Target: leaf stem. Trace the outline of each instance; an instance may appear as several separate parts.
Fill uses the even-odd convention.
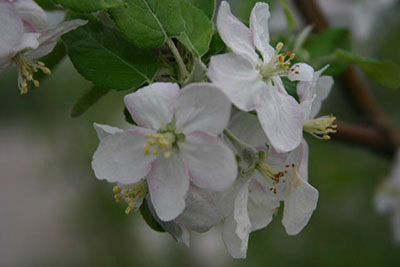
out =
[[[178,65],[180,76],[180,80],[183,81],[189,76],[188,70],[187,70],[183,60],[177,48],[172,40],[173,39],[168,38],[167,40],[167,44],[172,52],[176,61]]]
[[[223,133],[234,147],[237,151],[239,155],[246,163],[250,165],[254,165],[258,160],[258,155],[256,150],[252,147],[237,137],[228,129],[224,129]]]

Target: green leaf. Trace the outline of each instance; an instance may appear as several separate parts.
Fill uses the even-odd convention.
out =
[[[54,2],[59,4],[66,8],[73,10],[73,11],[87,13],[94,12],[100,10],[107,9],[123,5],[124,4],[123,0],[53,0]]]
[[[294,29],[296,26],[296,20],[291,8],[290,7],[288,0],[280,0],[280,3],[284,11],[288,25],[290,29]]]
[[[77,100],[74,104],[71,111],[71,116],[73,117],[77,117],[81,115],[85,112],[93,105],[102,97],[107,94],[110,90],[111,89],[95,86],[93,86],[90,90],[86,92],[80,97]]]
[[[334,53],[338,49],[350,50],[351,48],[350,35],[348,29],[334,28],[330,28],[319,34],[310,37],[306,43],[305,48],[309,51],[312,58],[315,58],[329,55]]]
[[[121,7],[110,9],[110,13],[112,18],[127,38],[137,46],[143,48],[157,48],[164,44],[168,38],[179,36],[185,29],[185,23],[182,17],[180,9],[180,0],[125,0],[129,8]]]
[[[359,56],[340,49],[335,52],[337,57],[346,61],[350,63],[359,65],[368,76],[372,79],[384,86],[391,88],[400,88],[400,69],[399,65],[389,61],[380,61]]]
[[[148,206],[147,200],[145,198],[140,208],[140,212],[143,218],[149,226],[149,227],[158,232],[165,232],[165,231],[162,227],[156,220],[153,216]]]
[[[204,55],[203,60],[207,64],[211,56],[217,55],[222,53],[225,51],[226,47],[225,43],[223,41],[218,33],[216,32],[213,36],[210,44],[209,51]]]
[[[186,0],[181,0],[181,12],[183,16],[185,27],[184,31],[179,35],[177,39],[181,42],[193,53],[197,56],[200,57],[208,51],[209,47],[214,31],[212,22],[209,19],[201,10],[194,6]]]
[[[53,0],[35,0],[36,3],[42,8],[46,10],[52,10],[61,9],[55,5],[52,1]]]
[[[296,100],[296,101],[300,103],[300,100],[298,95],[297,94],[297,86],[298,82],[296,81],[291,81],[286,77],[282,78],[282,80],[283,83],[285,88],[289,95],[293,96]]]
[[[196,7],[203,11],[203,12],[211,21],[214,17],[216,8],[216,1],[214,0],[185,0],[188,1]]]
[[[82,76],[91,81],[98,86],[120,90],[136,89],[146,82],[151,82],[158,69],[158,65],[155,57],[150,51],[141,49],[134,46],[117,30],[105,26],[92,18],[88,24],[78,29],[63,36],[67,49],[68,54],[75,67]]]

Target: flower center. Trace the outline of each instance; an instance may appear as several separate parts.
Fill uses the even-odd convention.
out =
[[[261,161],[256,164],[256,169],[264,178],[270,186],[269,189],[272,193],[277,194],[278,192],[278,185],[286,183],[286,175],[287,175],[290,168],[295,168],[296,164],[287,165],[280,171],[278,170],[279,168],[272,166],[268,164],[264,161]]]
[[[336,134],[337,125],[333,124],[336,119],[337,118],[332,115],[324,116],[320,117],[316,119],[306,121],[303,126],[303,131],[307,132],[317,138],[326,140],[330,140],[332,138],[328,135],[335,132]]]
[[[144,198],[148,191],[147,184],[144,178],[142,180],[136,183],[130,185],[114,186],[113,191],[115,195],[114,196],[115,199],[117,203],[119,203],[125,201],[128,205],[128,206],[125,211],[126,214],[130,214],[133,211],[137,210],[141,205],[144,199]]]
[[[264,62],[263,64],[258,67],[263,78],[265,82],[266,81],[270,80],[273,76],[279,76],[283,77],[288,75],[289,71],[294,71],[295,73],[297,67],[291,68],[290,69],[291,64],[291,60],[295,59],[295,54],[290,52],[290,51],[286,53],[280,53],[280,52],[284,45],[281,41],[276,47],[275,53],[271,59],[268,63]]]
[[[33,77],[34,73],[38,72],[40,70],[45,74],[49,75],[51,73],[50,69],[46,67],[44,63],[39,61],[29,61],[22,53],[18,53],[14,58],[14,60],[18,68],[18,84],[21,94],[26,94],[28,91],[29,83],[31,82],[36,88],[40,85],[39,81],[34,79]]]
[[[174,148],[178,148],[178,143],[185,141],[185,135],[182,133],[177,133],[175,123],[171,122],[164,129],[160,130],[156,133],[150,133],[143,135],[148,138],[147,143],[143,148],[144,154],[147,155],[158,155],[162,152],[165,158],[169,158],[172,154]]]

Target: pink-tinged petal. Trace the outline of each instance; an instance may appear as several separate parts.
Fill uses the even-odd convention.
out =
[[[314,70],[310,65],[303,63],[295,63],[291,68],[289,72],[288,77],[290,81],[311,81],[313,78],[314,74]]]
[[[282,222],[286,230],[287,234],[291,235],[295,235],[299,233],[305,226],[308,222],[312,214],[316,207],[318,199],[318,191],[313,187],[298,176],[295,175],[291,182],[291,190],[288,196],[284,202],[284,209]]]
[[[237,166],[235,157],[232,151],[217,137],[201,131],[196,131],[186,136],[185,142],[180,146],[180,150],[182,158],[187,165],[191,179],[198,187],[211,189],[215,191],[221,191],[232,185],[237,175]]]
[[[278,153],[288,152],[296,148],[300,144],[302,139],[303,117],[303,113],[300,106],[292,96],[281,93],[273,88],[272,88],[266,92],[264,104],[256,109],[260,123],[268,138],[271,144]]]
[[[102,139],[93,157],[92,166],[96,176],[99,179],[104,179],[110,182],[118,182],[122,184],[129,184],[137,182],[146,176],[149,172],[151,167],[151,163],[155,160],[155,156],[151,155],[145,156],[142,148],[146,145],[147,138],[141,134],[130,130],[121,133],[117,133],[108,136]]]
[[[38,39],[40,36],[40,34],[38,33],[24,33],[20,43],[15,47],[15,51],[18,52],[27,49],[36,49],[38,48],[40,44],[38,40]]]
[[[152,129],[157,130],[163,127],[167,124],[172,121],[176,106],[177,99],[179,94],[179,85],[172,83],[155,83],[142,88],[135,92],[125,96],[125,104],[136,123],[141,126]]]
[[[95,123],[93,125],[96,131],[99,140],[101,140],[110,135],[123,132],[123,130],[116,127]]]
[[[177,128],[181,130],[185,133],[189,133],[196,130],[200,130],[215,134],[216,135],[220,134],[226,127],[229,121],[231,109],[231,104],[229,100],[220,90],[210,83],[193,83],[182,89],[178,98],[175,117]]]
[[[230,6],[225,0],[220,5],[217,17],[217,25],[218,31],[222,39],[229,48],[231,48],[234,53],[243,57],[249,60],[254,67],[258,64],[259,60],[258,56],[255,51],[255,47],[253,43],[251,31],[239,20],[231,13]]]
[[[162,221],[170,221],[174,219],[182,213],[185,207],[185,199],[189,186],[189,177],[185,165],[177,153],[173,153],[168,159],[162,156],[158,157],[156,161],[152,164],[152,168],[147,177],[148,186],[151,199],[151,201],[158,216]]]
[[[47,23],[47,18],[45,13],[43,9],[37,4],[34,1],[30,0],[18,0],[13,2],[16,9],[24,24],[25,28],[27,32],[36,32],[40,30],[45,27],[46,27]]]
[[[15,8],[11,2],[7,1],[0,1],[0,36],[2,36],[0,39],[0,58],[9,61],[15,54],[19,50],[15,50],[15,47],[19,46],[23,37],[24,31],[23,23],[19,17],[17,12]],[[6,63],[2,62],[2,65],[6,66]]]
[[[265,145],[268,141],[268,140],[262,128],[256,115],[244,112],[237,112],[232,118],[229,124],[229,129],[241,140],[242,140],[252,147],[257,147]]]
[[[316,97],[313,102],[310,113],[310,119],[315,117],[321,109],[322,103],[329,95],[334,82],[333,78],[330,76],[323,76],[318,79],[316,86]]]
[[[40,31],[40,36],[38,40],[40,44],[38,48],[34,50],[30,51],[26,54],[28,59],[36,59],[46,55],[51,52],[54,48],[57,42],[57,38],[64,34],[73,30],[81,26],[86,24],[87,22],[86,20],[76,19],[77,20],[66,21],[56,25],[44,29]]]
[[[219,223],[223,219],[223,215],[220,211],[217,205],[217,196],[214,192],[207,190],[199,188],[192,184],[189,189],[185,202],[186,202],[186,206],[183,212],[175,221],[180,223],[184,225],[189,229],[196,232],[201,233],[206,232],[213,226]]]
[[[234,105],[240,109],[245,111],[249,111],[255,108],[258,96],[267,86],[265,82],[263,81],[259,71],[247,60],[237,55],[231,53],[229,54],[225,54],[212,57],[207,74],[210,79],[217,87],[221,89]]]
[[[269,5],[265,3],[258,2],[252,10],[250,20],[250,29],[253,34],[253,38],[255,46],[261,53],[265,62],[269,62],[273,55],[274,55],[275,51],[270,45],[270,41],[268,25],[268,21],[270,17]]]

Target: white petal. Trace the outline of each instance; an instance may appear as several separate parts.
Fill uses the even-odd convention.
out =
[[[252,34],[250,30],[239,20],[231,13],[230,6],[225,0],[220,5],[217,17],[217,25],[218,31],[222,39],[228,47],[230,47],[234,53],[243,57],[251,61],[254,67],[258,63],[259,59],[256,53],[252,38]]]
[[[257,2],[252,10],[250,20],[250,29],[253,35],[253,39],[254,43],[257,48],[261,53],[265,62],[269,62],[271,58],[275,52],[273,48],[269,44],[270,41],[268,25],[268,21],[270,17],[269,6],[267,3]]]
[[[300,146],[300,147],[302,150],[301,159],[299,167],[298,172],[300,176],[304,181],[308,182],[308,176],[309,150],[308,144],[304,138]]]
[[[174,112],[176,107],[176,103],[179,93],[179,85],[172,83],[155,83],[142,88],[135,92],[125,96],[125,104],[127,108],[132,116],[133,120],[141,126],[152,129],[157,130],[163,127],[167,124],[172,121]]]
[[[256,115],[244,112],[237,112],[232,118],[229,124],[229,129],[233,132],[235,136],[244,141],[249,145],[253,147],[256,147],[264,145],[268,142],[268,140],[262,128]]]
[[[151,166],[150,164],[154,161],[155,156],[151,155],[147,156],[144,155],[143,148],[147,140],[143,135],[136,132],[128,130],[121,133],[110,135],[102,139],[93,157],[92,166],[96,176],[99,179],[104,179],[110,182],[118,182],[124,184],[128,184],[137,182],[149,173]]]
[[[178,98],[176,110],[176,122],[177,128],[182,130],[185,133],[189,133],[196,130],[201,130],[218,135],[225,129],[229,121],[231,109],[231,103],[227,97],[211,83],[193,83],[182,89]]]
[[[123,130],[116,127],[95,123],[93,125],[95,129],[98,136],[99,140],[101,140],[110,135],[118,133],[123,132]]]
[[[225,54],[212,57],[207,74],[211,81],[224,92],[225,95],[229,98],[232,103],[240,109],[245,111],[249,111],[254,109],[256,105],[256,100],[258,96],[267,86],[265,82],[263,81],[259,71],[247,60],[237,55],[232,53],[228,54]]]
[[[5,58],[9,58],[11,60],[17,50],[15,50],[15,47],[19,46],[24,32],[24,28],[21,19],[20,19],[16,10],[11,2],[5,1],[0,1],[0,36],[3,36],[0,39],[0,57],[1,59]]]
[[[18,0],[13,2],[15,7],[24,23],[27,32],[36,32],[45,27],[46,27],[47,23],[47,18],[45,13],[43,9],[37,4],[34,1],[30,0]]]
[[[227,217],[224,222],[222,231],[223,237],[224,242],[230,254],[233,258],[246,258],[248,242],[248,236],[243,240],[238,237],[236,233],[236,229],[237,225],[236,222],[233,217]]]
[[[272,88],[272,90],[268,90],[264,104],[256,109],[260,122],[271,144],[278,153],[287,152],[297,147],[300,143],[302,139],[303,117],[303,113],[301,108],[294,98],[289,95],[284,94]]]
[[[54,26],[49,27],[44,29],[40,31],[40,36],[38,40],[41,45],[36,49],[27,53],[28,59],[36,59],[46,55],[51,52],[54,48],[57,42],[57,38],[64,34],[77,28],[80,26],[84,25],[88,22],[86,20],[76,19],[77,20],[66,21]]]
[[[265,188],[262,184],[259,183],[257,179],[253,179],[249,185],[250,193],[248,205],[247,209],[249,216],[251,224],[251,231],[255,231],[261,229],[265,227],[272,221],[275,209],[279,207],[280,205],[279,201],[276,201],[271,195],[266,193]]]
[[[234,206],[233,215],[236,222],[236,229],[235,231],[237,236],[242,240],[247,240],[251,229],[251,225],[249,217],[247,210],[248,201],[249,197],[249,190],[248,186],[250,179],[242,184],[237,194],[234,202]],[[247,249],[247,245],[241,249]]]
[[[222,214],[217,206],[215,193],[210,192],[206,190],[198,188],[197,186],[191,185],[188,192],[186,199],[186,206],[183,212],[175,221],[179,222],[188,227],[190,230],[201,233],[208,231],[210,228],[220,222],[223,218]]]
[[[237,175],[237,166],[235,157],[232,151],[217,137],[201,131],[196,131],[186,136],[185,142],[180,146],[180,150],[182,158],[187,165],[192,180],[198,187],[211,189],[215,191],[221,191],[232,185]]]
[[[397,207],[396,211],[395,209],[392,216],[392,227],[394,238],[397,244],[400,244],[400,211]]]
[[[152,165],[151,170],[147,177],[148,186],[151,199],[151,201],[158,216],[162,221],[171,221],[181,214],[185,207],[185,197],[189,187],[189,177],[184,164],[177,153],[173,153],[168,159],[162,156],[158,157],[156,161]]]
[[[308,222],[312,214],[316,207],[318,199],[318,191],[308,183],[304,181],[299,177],[295,175],[295,179],[291,181],[292,185],[292,189],[289,195],[284,202],[284,209],[282,222],[286,230],[287,234],[291,235],[295,235],[299,233],[305,226]]]
[[[298,83],[296,91],[301,101],[304,101],[312,99],[317,93],[319,91],[316,86],[318,81],[319,80],[321,75],[329,66],[330,65],[326,65],[326,66],[319,70],[314,72],[312,81],[301,81]]]
[[[316,98],[314,99],[312,107],[310,113],[310,118],[314,118],[317,115],[321,108],[322,103],[329,95],[334,82],[333,78],[330,76],[323,76],[317,81],[316,88]]]
[[[291,69],[289,72],[288,76],[289,80],[294,81],[311,81],[313,78],[314,73],[314,69],[309,65],[304,63],[296,63]]]
[[[21,51],[27,49],[36,49],[38,48],[40,44],[38,40],[40,38],[40,34],[38,33],[24,33],[24,34],[19,45],[15,47],[16,52],[17,51]]]

